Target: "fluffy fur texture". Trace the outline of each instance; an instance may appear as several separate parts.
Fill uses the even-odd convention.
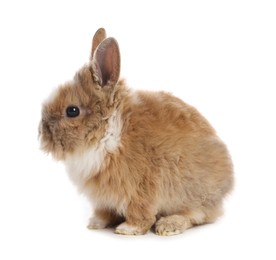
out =
[[[119,80],[120,64],[119,48],[115,38],[106,38],[104,29],[99,29],[93,39],[90,63],[86,65],[77,73],[72,81],[60,87],[43,105],[40,135],[42,149],[52,154],[56,159],[64,161],[71,179],[93,204],[95,211],[89,223],[88,228],[104,228],[111,225],[118,225],[115,232],[119,234],[144,234],[154,226],[157,235],[172,235],[181,233],[186,229],[196,225],[213,222],[221,215],[223,198],[231,191],[233,183],[233,174],[232,163],[226,147],[205,118],[194,108],[168,93],[160,92],[133,91],[128,89],[124,81]],[[80,112],[77,117],[68,117],[65,110],[69,106],[76,106]]]

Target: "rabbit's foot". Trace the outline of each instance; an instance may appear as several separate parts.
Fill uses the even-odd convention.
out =
[[[145,234],[145,232],[142,228],[135,226],[129,225],[128,223],[124,222],[118,226],[115,230],[116,235],[117,234],[126,235],[141,235]]]
[[[89,224],[87,226],[88,229],[104,229],[108,224],[108,222],[107,221],[96,216],[92,217],[91,217],[89,221]]]
[[[155,231],[157,235],[163,236],[167,236],[176,235],[181,233],[187,229],[192,226],[191,221],[186,216],[178,215],[170,215],[172,216],[163,217],[158,220],[155,225]]]

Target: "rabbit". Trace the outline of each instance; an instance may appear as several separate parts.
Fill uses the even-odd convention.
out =
[[[108,227],[115,227],[115,233],[125,235],[142,235],[152,229],[157,235],[165,236],[176,235],[194,226],[213,222],[223,214],[223,200],[232,189],[234,180],[233,167],[231,157],[226,146],[217,135],[213,127],[196,109],[169,93],[133,90],[128,87],[124,80],[120,79],[120,53],[117,41],[111,37],[107,38],[105,29],[101,28],[93,36],[90,61],[79,70],[71,81],[59,86],[42,105],[42,117],[39,127],[39,134],[41,149],[50,154],[57,160],[63,161],[68,175],[79,191],[85,195],[94,210],[88,225],[88,229],[102,229]]]

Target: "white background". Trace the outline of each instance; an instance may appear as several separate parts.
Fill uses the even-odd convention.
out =
[[[276,101],[276,14],[275,1],[234,0],[230,1],[161,1],[103,1],[14,1],[0,2],[0,159],[0,259],[204,259],[276,259],[275,245],[276,169],[275,165],[276,143]],[[56,86],[72,78],[75,72],[88,60],[92,36],[99,27],[105,27],[109,36],[115,37],[120,45],[122,60],[122,75],[133,89],[168,90],[187,102],[195,106],[209,119],[228,146],[234,159],[236,184],[233,194],[226,200],[224,217],[216,223],[188,230],[181,235],[172,237],[158,237],[152,233],[138,237],[126,237],[113,234],[112,230],[90,231],[85,227],[91,211],[84,198],[78,194],[68,179],[63,166],[45,155],[38,148],[37,132],[42,102]]]

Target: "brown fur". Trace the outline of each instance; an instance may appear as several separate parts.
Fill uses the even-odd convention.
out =
[[[222,213],[222,201],[232,188],[233,182],[232,163],[226,147],[217,136],[215,131],[204,117],[194,108],[168,93],[160,92],[130,91],[122,80],[118,81],[120,67],[119,50],[116,41],[112,38],[104,39],[105,33],[102,28],[98,37],[95,33],[92,49],[91,62],[80,70],[72,81],[59,88],[54,97],[44,104],[40,129],[42,148],[60,160],[67,160],[72,155],[80,155],[92,147],[97,147],[105,135],[108,128],[109,120],[114,111],[120,114],[122,125],[120,136],[120,141],[115,149],[106,153],[99,169],[90,172],[88,177],[82,181],[74,180],[79,189],[95,204],[95,218],[102,220],[101,225],[90,222],[90,228],[104,227],[125,220],[127,228],[123,225],[117,227],[116,232],[122,234],[145,234],[154,224],[156,233],[160,235],[170,235],[177,234],[194,225],[207,223],[215,221]],[[68,105],[76,105],[82,109],[79,116],[75,118],[66,118],[65,110]]]

